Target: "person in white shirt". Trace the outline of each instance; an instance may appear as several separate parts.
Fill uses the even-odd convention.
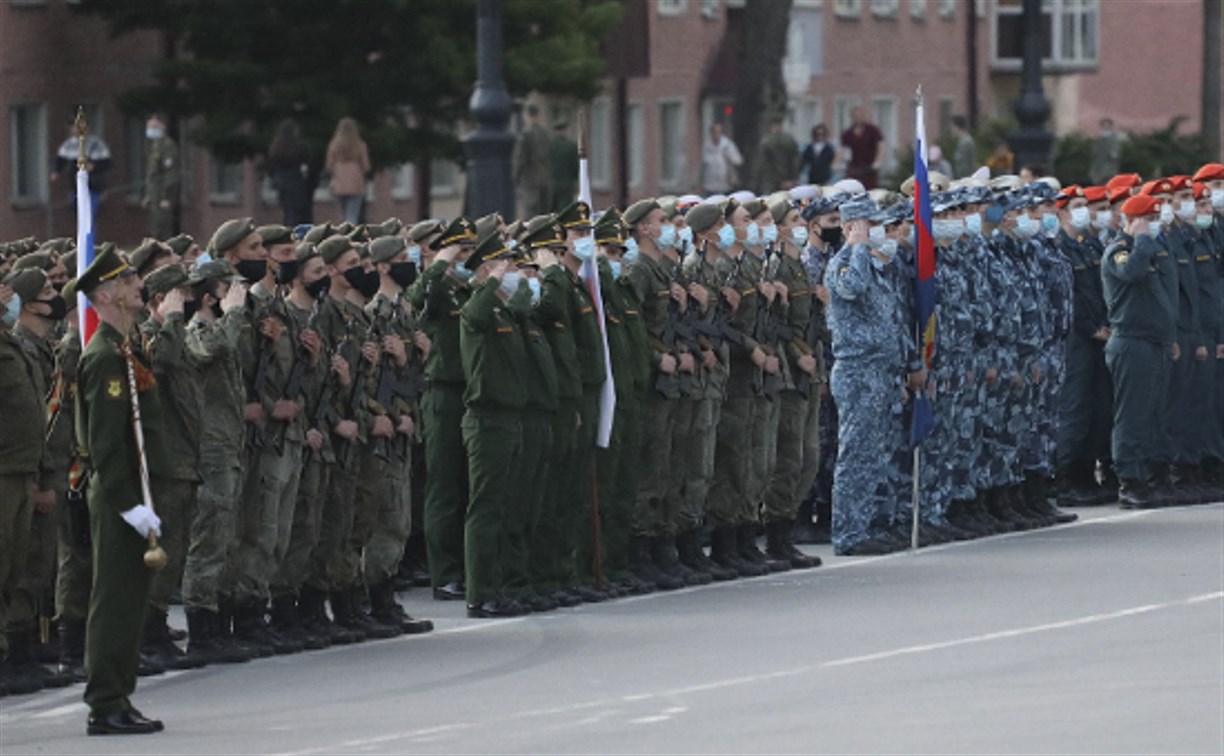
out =
[[[736,145],[727,137],[723,135],[721,123],[713,123],[710,128],[710,139],[703,143],[701,186],[705,195],[725,193],[731,190],[735,174],[734,169],[742,164],[743,159]]]

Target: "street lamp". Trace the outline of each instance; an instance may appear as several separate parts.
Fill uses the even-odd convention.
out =
[[[463,140],[468,160],[467,213],[474,218],[497,211],[510,218],[515,214],[514,191],[511,161],[515,138],[507,129],[513,103],[506,89],[502,73],[503,50],[502,39],[502,0],[477,0],[477,35],[478,79],[470,103],[470,112],[478,128]]]
[[[1051,113],[1052,107],[1042,91],[1042,47],[1041,0],[1023,0],[1022,11],[1022,48],[1023,62],[1021,95],[1015,107],[1019,128],[1009,136],[1010,147],[1015,155],[1017,168],[1030,164],[1038,164],[1049,167],[1054,135],[1045,129],[1045,124]]]

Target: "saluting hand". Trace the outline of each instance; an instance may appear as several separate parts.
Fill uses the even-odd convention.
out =
[[[183,314],[186,298],[184,292],[180,289],[176,288],[167,292],[159,308],[159,313],[163,319],[172,314]]]
[[[222,300],[221,305],[223,313],[244,307],[247,294],[247,285],[239,283],[232,283]]]

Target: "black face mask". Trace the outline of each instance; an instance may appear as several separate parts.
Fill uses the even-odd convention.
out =
[[[321,294],[329,290],[331,281],[330,276],[324,276],[309,284],[304,285],[304,289],[309,296],[313,299],[317,299]]]
[[[142,288],[140,291],[140,296],[143,304],[148,305],[151,298],[151,295],[147,288]]]
[[[361,294],[367,299],[371,298],[378,292],[380,285],[380,277],[376,270],[367,272],[361,285],[356,287]]]
[[[275,280],[278,285],[289,285],[297,275],[300,269],[300,263],[296,260],[279,262],[275,274]]]
[[[267,270],[267,260],[239,260],[235,266],[236,272],[245,279],[247,283],[253,284],[261,280],[265,277]]]
[[[189,322],[200,309],[200,301],[195,299],[184,301],[184,319]]]
[[[412,261],[391,263],[390,268],[390,277],[397,285],[406,288],[412,285],[415,281],[417,277],[417,270],[416,266]]]
[[[61,293],[65,283],[57,283],[53,282],[52,284],[53,288],[57,293]]]
[[[843,233],[841,227],[827,227],[821,229],[820,236],[822,240],[827,244],[834,247],[841,247],[843,240]]]
[[[216,318],[221,318],[224,313],[220,301],[216,301],[211,305],[211,309],[213,313]]]
[[[343,275],[350,287],[355,289],[361,291],[365,284],[366,274],[364,270],[359,266],[354,266],[345,271]]]
[[[67,313],[67,309],[66,304],[62,296],[56,295],[50,299],[44,300],[34,300],[34,302],[44,304],[49,306],[51,310],[50,314],[42,316],[48,319],[56,321],[63,320]]]

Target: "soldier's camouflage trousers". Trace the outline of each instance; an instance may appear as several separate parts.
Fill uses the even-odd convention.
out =
[[[271,582],[270,589],[274,597],[297,594],[307,578],[311,555],[319,541],[322,524],[322,517],[330,472],[333,465],[322,460],[321,455],[309,454],[299,479],[297,504],[294,509],[293,522],[288,547]]]
[[[709,511],[711,522],[716,527],[737,526],[746,522],[755,521],[755,514],[750,520],[745,514],[756,504],[749,499],[752,455],[751,436],[756,408],[758,401],[753,397],[736,398],[727,398],[723,404],[716,433],[715,472],[710,492]]]
[[[777,435],[776,464],[764,498],[764,518],[766,522],[794,520],[799,505],[814,482],[819,468],[819,433],[820,395],[814,390],[810,398],[805,398],[799,391],[788,391],[781,392],[779,399],[779,420]]]
[[[302,466],[302,445],[295,440],[286,440],[279,451],[269,442],[254,459],[246,480],[240,517],[240,546],[236,556],[237,576],[234,592],[235,600],[240,603],[264,603],[270,598],[270,583],[288,548]]]
[[[194,481],[182,480],[158,479],[157,487],[153,489],[156,510],[161,522],[162,533],[158,540],[167,555],[167,565],[153,576],[150,592],[150,607],[163,614],[168,610],[170,599],[181,583],[190,541],[190,532],[195,515],[198,484]]]
[[[202,482],[197,491],[196,511],[191,526],[190,542],[182,581],[182,596],[185,608],[217,611],[218,596],[224,589],[223,583],[238,533],[237,508],[242,489],[244,478],[237,450],[202,448],[200,458],[200,473]]]

